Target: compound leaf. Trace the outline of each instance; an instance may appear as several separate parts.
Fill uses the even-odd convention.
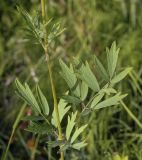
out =
[[[15,82],[17,90],[16,91],[20,97],[26,101],[32,108],[35,112],[37,112],[41,113],[40,107],[39,106],[31,90],[28,85],[29,84],[25,84],[25,85],[24,87],[18,79],[16,79]]]

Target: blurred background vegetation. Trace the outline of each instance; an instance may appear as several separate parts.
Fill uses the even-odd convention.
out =
[[[138,118],[142,122],[142,58],[142,0],[55,0],[47,0],[47,6],[48,18],[53,18],[53,21],[59,20],[66,31],[53,42],[51,47],[52,59],[54,62],[54,74],[58,95],[65,90],[64,82],[59,74],[60,69],[58,63],[58,58],[61,57],[66,61],[72,60],[73,55],[89,61],[92,65],[92,57],[94,53],[103,61],[105,57],[105,48],[111,44],[115,40],[120,48],[121,48],[119,56],[119,67],[131,66],[133,67],[133,71],[128,78],[124,80],[122,84],[118,86],[119,89],[129,94],[129,95],[125,100],[127,105]],[[31,44],[25,40],[25,34],[23,30],[24,21],[16,8],[16,4],[20,4],[24,8],[33,16],[36,12],[40,12],[40,4],[38,0],[1,0],[0,5],[0,155],[1,155],[7,144],[12,128],[14,122],[23,104],[15,94],[14,80],[17,76],[23,81],[27,81],[32,84],[39,81],[41,87],[47,95],[48,99],[51,99],[47,70],[43,56],[41,46]],[[94,119],[90,131],[88,141],[89,145],[82,151],[78,153],[73,154],[71,159],[100,160],[111,160],[111,156],[117,153],[121,155],[128,155],[130,160],[142,160],[142,139],[141,130],[121,107],[108,108],[101,110],[94,115]],[[18,160],[29,159],[32,153],[32,149],[35,140],[34,136],[26,132],[22,129],[24,124],[20,122],[19,126],[16,130],[10,147],[8,159],[11,160]],[[37,147],[37,160],[44,160],[48,153],[46,153],[41,142]],[[29,111],[27,105],[27,109],[24,112],[25,115]]]

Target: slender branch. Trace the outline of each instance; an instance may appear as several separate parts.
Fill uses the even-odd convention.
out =
[[[133,119],[138,126],[142,129],[142,124],[131,111],[126,105],[123,101],[120,101],[120,102],[123,107],[127,112],[129,116]]]

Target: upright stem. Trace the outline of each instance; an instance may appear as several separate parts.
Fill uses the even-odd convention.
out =
[[[123,107],[127,112],[129,115],[142,130],[142,124],[137,118],[126,105],[123,101],[120,101],[120,102]]]
[[[52,92],[54,103],[54,108],[57,120],[58,130],[59,138],[58,136],[59,140],[61,140],[63,139],[62,135],[62,131],[60,121],[58,106],[56,92],[54,83],[53,79],[53,75],[51,66],[48,52],[48,44],[47,39],[47,35],[46,33],[44,43],[44,47],[47,63],[47,64],[49,75],[51,86]],[[46,20],[45,7],[45,0],[41,0],[41,4],[42,12],[43,24]],[[64,154],[61,150],[61,156],[60,160],[64,160]]]
[[[13,125],[11,134],[9,139],[8,144],[4,153],[3,152],[2,160],[6,160],[7,158],[9,148],[14,134],[16,129],[23,114],[24,110],[26,106],[26,104],[25,102],[23,106],[22,106],[18,115],[16,118],[16,119]]]

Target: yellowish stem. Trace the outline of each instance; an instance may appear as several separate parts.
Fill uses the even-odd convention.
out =
[[[49,75],[51,86],[52,92],[54,103],[54,108],[57,120],[58,129],[58,133],[59,135],[58,139],[61,140],[63,139],[62,135],[62,131],[61,127],[59,114],[58,107],[56,92],[54,83],[53,79],[52,70],[49,57],[48,51],[48,47],[47,34],[45,36],[44,45],[45,45],[44,47],[45,53],[47,64]],[[44,24],[46,20],[45,7],[45,0],[41,0],[41,4],[42,14],[43,22]],[[61,150],[61,155],[60,160],[64,160],[64,154]]]

